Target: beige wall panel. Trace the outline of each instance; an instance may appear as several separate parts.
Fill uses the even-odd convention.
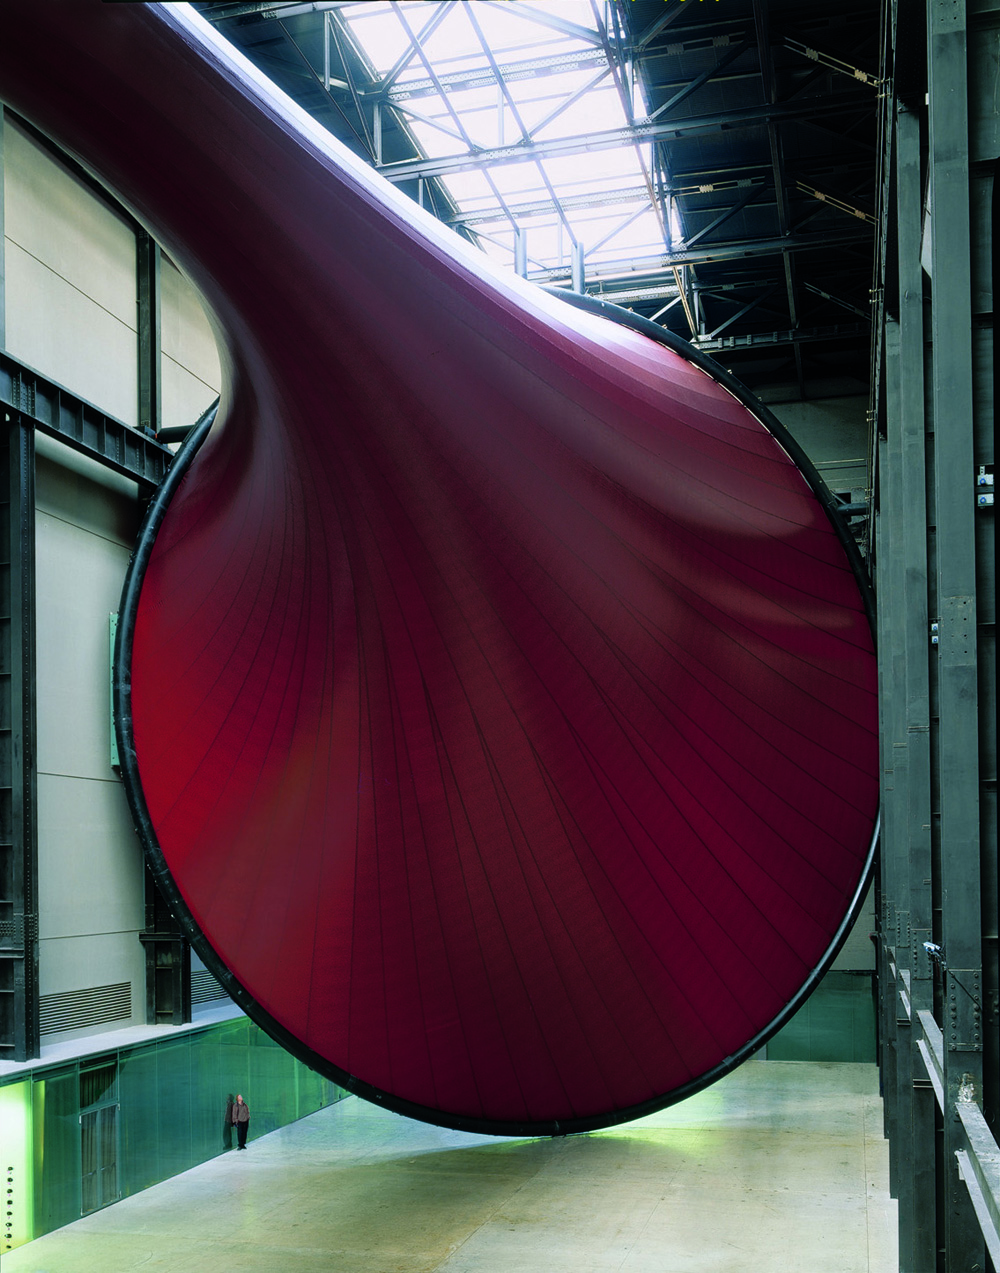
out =
[[[186,370],[213,390],[212,397],[217,397],[221,381],[219,359],[214,334],[197,291],[169,260],[163,257],[161,269],[161,346],[164,356]]]
[[[122,785],[114,778],[98,781],[40,773],[38,779],[39,891],[40,939],[127,934],[139,945],[136,935],[144,925],[144,892],[142,852],[133,828]],[[117,978],[104,974],[95,982],[80,979],[71,985],[51,985],[42,971],[42,993],[113,981]]]
[[[137,483],[114,472],[99,462],[79,453],[57,440],[37,431],[36,436],[36,508],[128,549],[134,544],[139,522]]]
[[[12,120],[5,129],[5,236],[134,331],[136,327],[136,254],[134,233],[126,220],[23,132]]]
[[[64,938],[44,938],[39,942],[40,960],[40,994],[46,995],[126,982],[131,984],[131,1017],[118,1020],[111,1024],[93,1025],[43,1036],[43,1043],[51,1043],[53,1039],[83,1037],[111,1029],[120,1029],[128,1025],[145,1024],[145,983],[144,952],[135,932]]]
[[[164,427],[192,425],[220,394],[218,388],[206,383],[164,355],[161,362],[162,420]]]
[[[137,485],[39,434],[36,473],[38,804],[40,941],[40,988],[43,996],[129,981],[132,989],[132,1024],[142,1023],[145,1013],[144,954],[137,935],[144,923],[144,873],[141,847],[134,831],[123,788],[110,769],[109,613],[118,609],[121,589],[138,522]],[[45,1035],[47,1042],[86,1037],[127,1023],[123,1021]]]
[[[129,549],[40,511],[36,517],[38,694],[37,698],[38,764],[40,772],[104,780],[112,777],[110,762],[109,655],[109,614],[118,609]]]
[[[137,348],[135,331],[17,245],[6,240],[7,349],[10,354],[103,411],[134,427],[137,422]]]
[[[868,450],[867,422],[868,398],[850,396],[824,400],[771,404],[771,411],[798,442],[832,491],[853,491],[857,498],[863,498],[866,481],[866,458]]]

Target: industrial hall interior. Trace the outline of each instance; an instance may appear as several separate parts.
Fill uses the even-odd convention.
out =
[[[272,1270],[307,1273],[995,1273],[1000,1267],[1000,971],[997,868],[993,328],[1000,149],[1000,0],[222,0],[212,3],[5,0],[0,7],[0,831],[0,1260],[5,1273]]]

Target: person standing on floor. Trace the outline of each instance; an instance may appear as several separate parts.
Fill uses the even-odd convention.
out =
[[[237,1094],[235,1103],[232,1112],[232,1121],[236,1128],[238,1141],[237,1150],[244,1150],[246,1146],[246,1141],[250,1116],[250,1112],[241,1094]]]

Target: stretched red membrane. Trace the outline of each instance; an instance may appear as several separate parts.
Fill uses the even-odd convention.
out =
[[[195,281],[215,312],[227,367],[222,409],[205,442],[179,460],[144,532],[126,599],[118,692],[127,787],[150,857],[205,959],[251,1014],[304,1059],[366,1097],[446,1125],[512,1133],[581,1129],[618,1121],[686,1095],[741,1060],[799,1004],[834,954],[864,885],[877,801],[875,670],[869,623],[846,538],[781,441],[707,363],[502,275],[347,153],[186,9],[169,6],[23,1],[5,6],[0,93],[109,182]]]

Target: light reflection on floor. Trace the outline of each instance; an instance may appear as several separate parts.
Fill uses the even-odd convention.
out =
[[[432,1273],[606,1273],[896,1273],[895,1204],[888,1198],[888,1159],[874,1065],[752,1061],[713,1087],[669,1110],[608,1131],[542,1141],[491,1138],[443,1130],[404,1119],[352,1098],[251,1143],[246,1154],[227,1154],[12,1252],[3,1258],[3,1273],[243,1273]]]

